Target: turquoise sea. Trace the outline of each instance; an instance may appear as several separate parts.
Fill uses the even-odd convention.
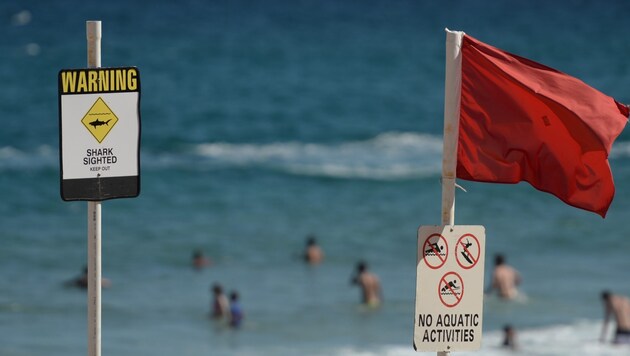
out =
[[[87,293],[63,284],[80,273],[87,260],[87,202],[62,202],[59,185],[59,132],[57,74],[62,69],[86,67],[86,20],[102,20],[102,66],[138,66],[142,82],[141,192],[139,198],[103,202],[103,276],[113,282],[102,295],[102,355],[133,356],[176,355],[411,355],[415,296],[416,235],[418,226],[439,224],[444,82],[445,27],[464,31],[480,40],[571,74],[624,103],[630,103],[630,1],[531,1],[239,0],[121,1],[95,2],[11,0],[0,2],[0,356],[63,356],[87,354]],[[468,192],[457,191],[456,224],[486,226],[486,280],[491,272],[493,255],[501,252],[522,275],[525,301],[507,303],[490,296],[484,302],[482,351],[468,354],[499,355],[513,354],[500,348],[502,326],[508,323],[516,328],[521,355],[630,355],[630,348],[598,343],[604,312],[598,296],[603,288],[630,296],[630,199],[630,132],[628,128],[614,144],[610,160],[617,191],[606,219],[572,207],[527,185],[496,185],[459,181]],[[246,321],[240,330],[227,329],[209,320],[210,286],[214,281],[240,293]],[[361,308],[358,289],[349,283],[356,261],[364,258],[383,283],[384,304],[377,311]],[[323,265],[306,267],[298,257],[309,234],[314,234],[327,255]],[[215,263],[201,272],[191,269],[191,253],[199,248]]]

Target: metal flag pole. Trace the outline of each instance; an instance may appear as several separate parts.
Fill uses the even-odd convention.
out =
[[[88,356],[101,356],[101,288],[102,284],[101,267],[101,201],[88,201],[88,298],[87,302],[88,306]],[[101,65],[101,21],[86,21],[87,47],[87,62],[88,68],[99,68]]]
[[[442,225],[454,226],[455,204],[455,186],[457,159],[457,148],[460,108],[461,80],[461,46],[464,33],[451,31],[446,28],[446,64],[445,87],[444,120],[443,158],[442,173],[442,206],[441,217]],[[448,356],[450,351],[438,351],[437,356]]]

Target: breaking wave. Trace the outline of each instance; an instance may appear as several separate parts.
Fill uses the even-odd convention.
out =
[[[381,134],[371,139],[328,144],[295,142],[284,142],[261,144],[207,143],[195,146],[195,153],[215,163],[246,167],[252,166],[283,171],[290,174],[342,178],[355,178],[385,180],[395,180],[434,175],[440,172],[441,166],[442,138],[426,134],[389,132]]]
[[[625,158],[629,158],[630,156],[630,142],[628,141],[616,141],[613,145],[609,157],[611,159]]]
[[[503,336],[501,331],[488,331],[483,333],[482,347],[480,351],[458,352],[453,353],[461,356],[470,355],[506,356],[514,355],[549,356],[574,355],[572,356],[611,355],[629,354],[630,347],[625,345],[613,345],[609,343],[602,343],[598,340],[602,321],[580,320],[570,324],[544,326],[535,328],[517,329],[516,341],[518,349],[514,350],[502,348],[501,345]],[[367,350],[354,347],[340,348],[336,350],[327,350],[326,354],[341,356],[414,355],[419,354],[412,349],[411,343],[407,345],[392,345],[379,347],[374,350]],[[609,335],[608,340],[613,336]]]
[[[58,150],[52,148],[46,145],[42,145],[30,151],[21,150],[11,146],[0,147],[0,171],[5,170],[33,170],[58,168],[59,160]]]
[[[241,169],[266,169],[293,175],[314,176],[345,179],[401,180],[440,175],[441,170],[442,150],[442,136],[408,132],[386,132],[369,139],[331,143],[310,143],[293,141],[265,143],[238,143],[216,142],[190,145],[166,151],[148,147],[141,147],[141,160],[142,170],[154,171],[158,170],[181,169],[198,171],[236,168]],[[57,147],[42,145],[29,150],[18,149],[12,146],[0,147],[0,171],[21,171],[50,169],[59,170],[59,155]],[[613,146],[610,156],[610,160],[630,158],[630,142],[618,141]]]
[[[280,142],[262,144],[217,142],[191,145],[168,151],[157,151],[153,148],[141,147],[141,160],[142,170],[165,170],[174,169],[209,170],[239,168],[267,169],[296,175],[385,180],[396,180],[435,175],[439,173],[441,165],[442,137],[416,133],[400,133],[392,132],[381,134],[371,139],[327,144],[322,143]],[[44,145],[31,150],[23,150],[10,146],[0,147],[0,171],[14,170],[21,171],[59,168],[59,149]]]

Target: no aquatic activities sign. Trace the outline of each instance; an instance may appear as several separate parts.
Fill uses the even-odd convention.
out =
[[[116,198],[135,197],[139,195],[139,184],[140,102],[140,76],[137,68],[133,67],[115,68],[66,69],[60,71],[58,79],[60,123],[61,195],[65,201],[80,200],[97,201]]]
[[[481,345],[482,332],[485,243],[485,230],[483,226],[454,226],[421,226],[418,233],[417,282],[416,291],[416,306],[414,332],[414,348],[418,351],[466,351],[479,349]]]

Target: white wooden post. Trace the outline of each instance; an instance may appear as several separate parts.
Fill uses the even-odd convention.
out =
[[[454,225],[455,205],[455,188],[457,157],[457,149],[460,107],[461,81],[461,48],[464,32],[456,32],[446,29],[446,64],[445,87],[444,120],[443,155],[442,176],[442,204],[441,219],[442,225]],[[436,354],[439,356],[448,356],[450,351],[441,351]]]
[[[442,225],[454,225],[455,193],[456,165],[457,165],[457,148],[460,108],[461,80],[461,44],[464,33],[450,31],[446,28],[446,65],[445,88],[444,119],[443,157],[442,174]]]
[[[88,306],[88,356],[101,356],[101,285],[102,281],[101,270],[101,201],[88,201],[88,298],[87,302]],[[87,50],[88,58],[87,63],[89,68],[97,68],[101,66],[101,21],[86,21],[86,28],[88,51]]]

